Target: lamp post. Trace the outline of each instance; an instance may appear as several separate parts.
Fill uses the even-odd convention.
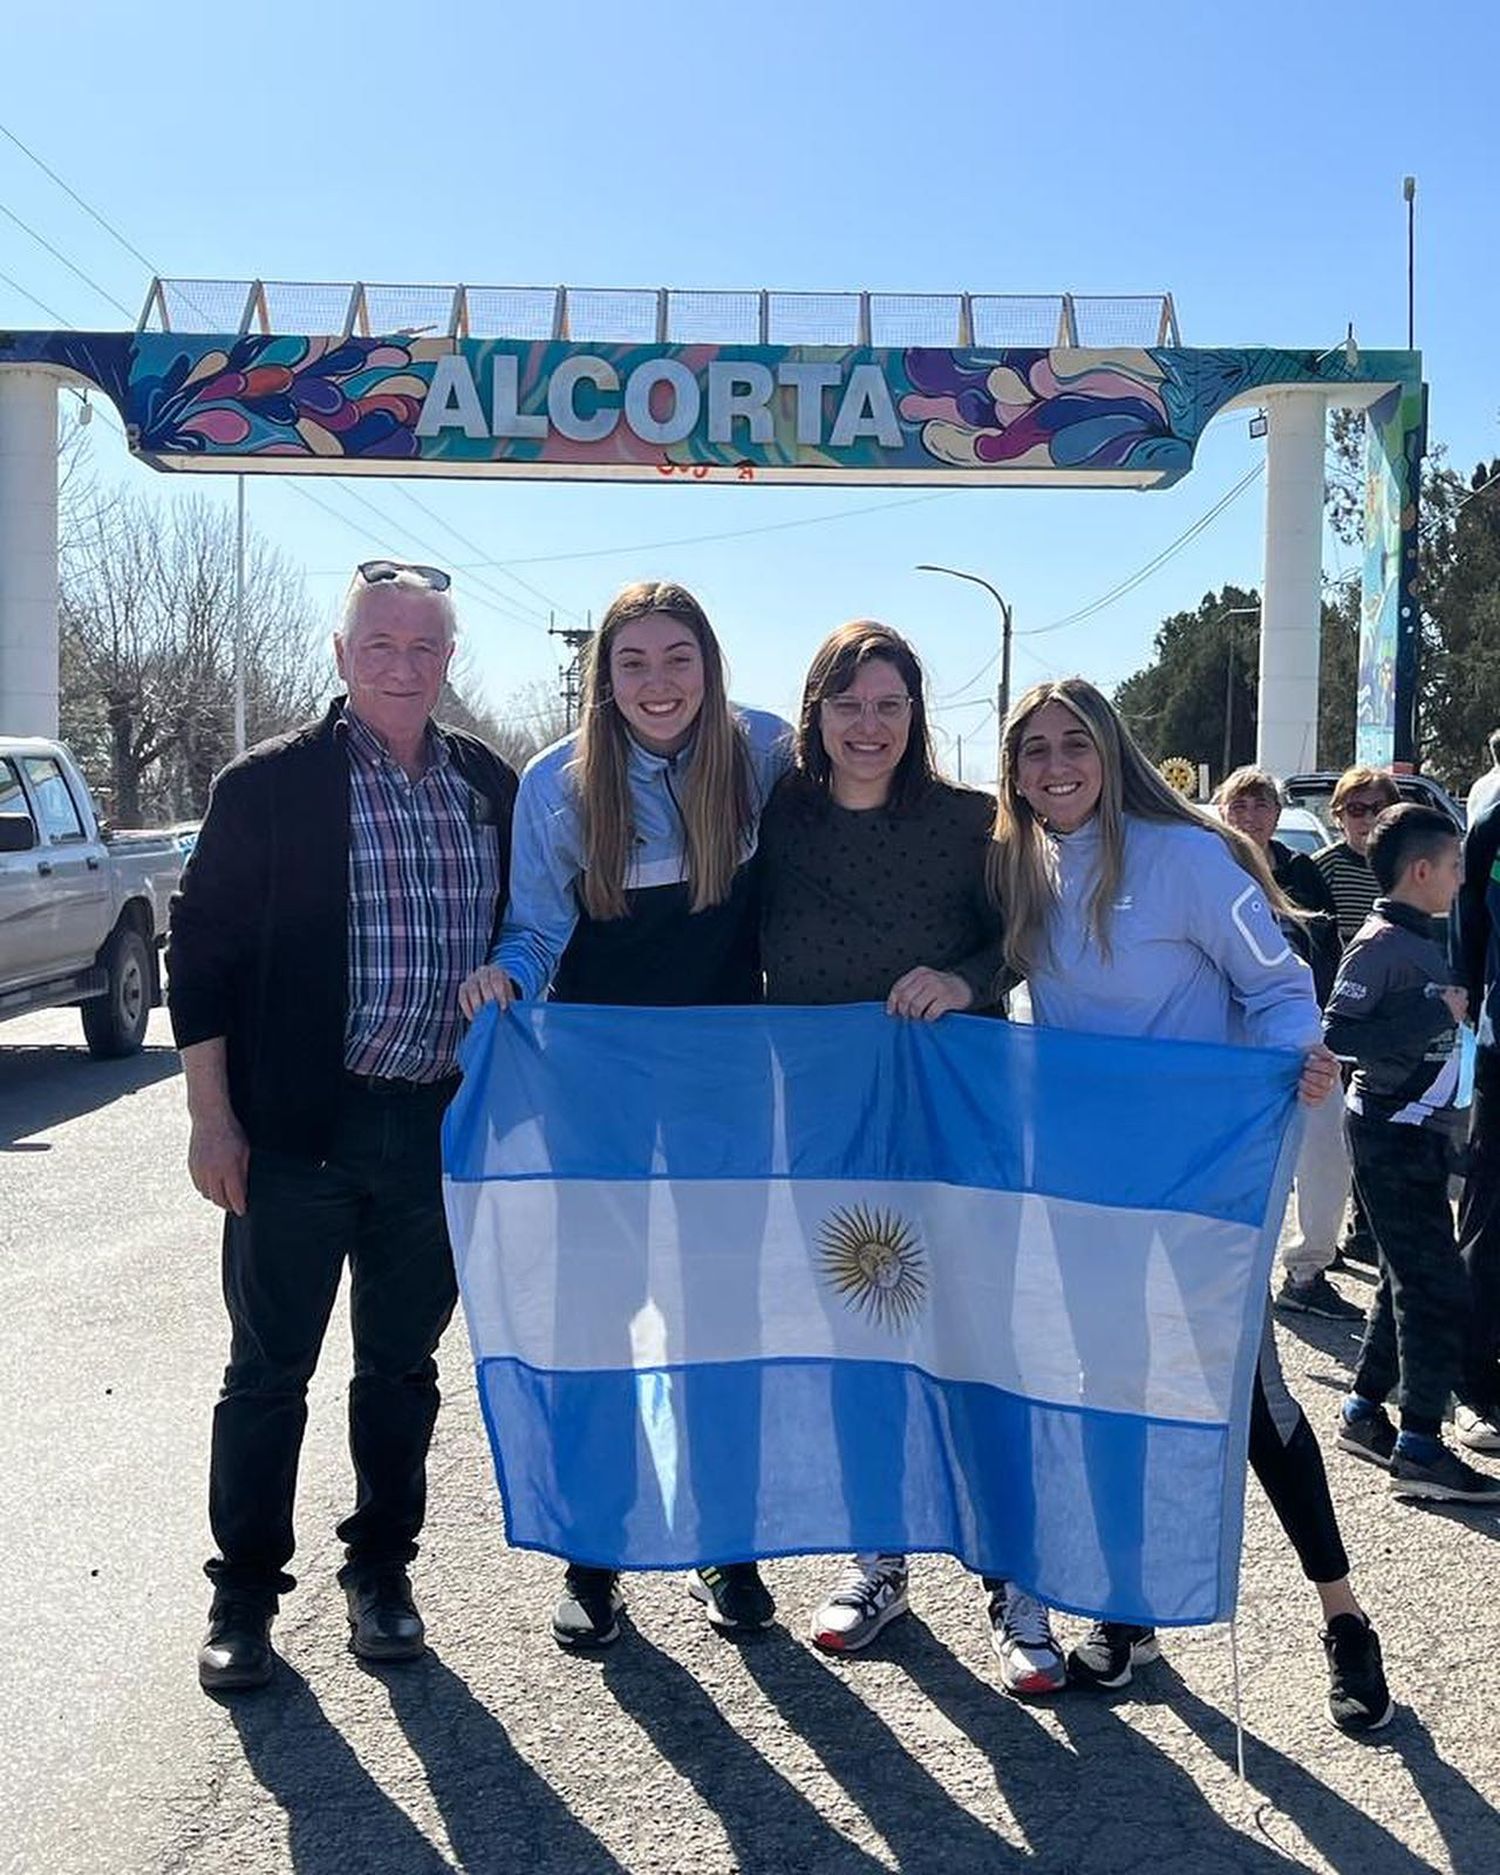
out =
[[[996,696],[997,718],[997,754],[996,777],[998,782],[1004,737],[1004,726],[1010,703],[1011,655],[1013,616],[1011,607],[995,587],[987,580],[975,574],[943,565],[920,563],[916,570],[945,574],[980,586],[993,598],[1001,613],[1000,672]]]
[[[1236,664],[1235,655],[1235,628],[1231,625],[1227,633],[1226,659],[1225,714],[1222,780],[1230,773],[1232,756],[1233,703]],[[1259,616],[1258,605],[1224,609],[1218,616],[1222,622],[1239,616]]]

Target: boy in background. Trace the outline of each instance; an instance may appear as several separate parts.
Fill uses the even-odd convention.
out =
[[[1500,1504],[1500,1480],[1475,1470],[1441,1441],[1442,1418],[1459,1372],[1468,1293],[1458,1255],[1447,1185],[1466,1132],[1467,1109],[1460,1107],[1458,1028],[1467,1011],[1467,992],[1455,985],[1432,920],[1446,918],[1462,880],[1460,842],[1448,817],[1434,808],[1405,804],[1387,808],[1376,820],[1365,854],[1382,896],[1345,950],[1325,1016],[1326,1039],[1334,1053],[1355,1064],[1346,1099],[1346,1128],[1356,1192],[1366,1209],[1377,1249],[1379,1275],[1350,1392],[1343,1403],[1338,1447],[1389,1469],[1394,1497]],[[1401,1420],[1399,1434],[1386,1414],[1383,1402],[1395,1387]]]

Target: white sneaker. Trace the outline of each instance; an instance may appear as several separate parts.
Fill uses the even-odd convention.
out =
[[[1495,1410],[1485,1411],[1461,1404],[1456,1406],[1453,1418],[1454,1431],[1457,1442],[1469,1450],[1479,1452],[1500,1452],[1500,1419]]]
[[[989,1611],[992,1644],[1000,1663],[1002,1683],[1009,1692],[1026,1695],[1045,1694],[1061,1690],[1067,1681],[1063,1655],[1052,1632],[1046,1606],[1008,1580],[990,1580]]]
[[[905,1556],[880,1555],[867,1570],[857,1558],[847,1566],[837,1585],[815,1612],[810,1625],[810,1637],[821,1650],[843,1653],[862,1650],[891,1622],[908,1611],[908,1574]]]

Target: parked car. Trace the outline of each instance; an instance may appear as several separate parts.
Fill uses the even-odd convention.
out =
[[[1330,837],[1327,827],[1317,814],[1302,806],[1287,806],[1282,809],[1275,831],[1275,839],[1294,851],[1306,854],[1314,853],[1329,844]]]
[[[1334,787],[1339,779],[1338,771],[1321,771],[1290,776],[1283,784],[1282,793],[1288,805],[1307,809],[1316,815],[1327,831],[1325,844],[1342,837],[1332,820],[1329,805]],[[1393,774],[1402,799],[1437,807],[1450,816],[1460,833],[1466,828],[1465,808],[1431,777],[1419,774]]]
[[[78,1004],[88,1050],[100,1058],[131,1054],[142,1046],[150,1010],[161,1002],[161,950],[165,939],[168,903],[185,863],[179,840],[164,834],[132,833],[106,839],[86,783],[65,746],[42,738],[0,738],[0,1019],[51,1006]]]

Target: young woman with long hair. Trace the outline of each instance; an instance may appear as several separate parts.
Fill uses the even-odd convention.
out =
[[[1314,1105],[1337,1084],[1337,1064],[1321,1041],[1321,1021],[1309,971],[1288,945],[1276,921],[1289,912],[1256,846],[1179,797],[1155,772],[1104,695],[1082,678],[1037,685],[1020,698],[1005,723],[991,883],[1006,911],[1006,962],[1029,986],[1034,1021],[1041,1025],[1111,1033],[1304,1049],[1301,1097]],[[1331,1716],[1343,1730],[1362,1731],[1382,1726],[1393,1713],[1375,1633],[1356,1600],[1317,1442],[1281,1374],[1268,1310],[1252,1399],[1248,1456],[1322,1604]],[[1130,1681],[1132,1666],[1158,1657],[1155,1630],[1104,1620],[1069,1655],[1066,1675],[1075,1684],[1116,1689]],[[1031,1638],[1036,1657],[1055,1672],[1062,1659],[1044,1613]]]
[[[951,1011],[998,1013],[996,997],[1001,958],[999,920],[984,883],[995,805],[990,795],[953,785],[937,776],[927,730],[922,667],[906,640],[886,625],[859,619],[835,630],[814,655],[806,680],[797,736],[796,767],[779,784],[761,823],[762,945],[767,1001],[799,1005],[881,1001],[893,1016],[933,1020]],[[856,1556],[812,1617],[811,1638],[829,1652],[857,1652],[907,1609],[907,1561],[902,1553],[869,1551]],[[882,1429],[889,1448],[889,1505],[873,1513],[900,1528],[902,1405]],[[837,1404],[843,1368],[835,1364],[832,1383]]]
[[[515,809],[509,903],[495,956],[465,983],[461,1003],[470,1016],[487,1000],[505,1006],[516,997],[641,1006],[736,1004],[760,1000],[761,980],[753,859],[761,808],[791,758],[789,725],[771,714],[735,708],[728,701],[723,656],[702,605],[680,584],[646,581],[627,586],[611,602],[587,653],[579,730],[536,756],[524,772]],[[553,1619],[554,1638],[565,1648],[598,1647],[617,1639],[623,1602],[616,1570],[572,1562]],[[729,1631],[766,1626],[775,1607],[753,1561],[697,1571],[689,1585],[717,1627]],[[634,1430],[624,1427],[614,1476],[604,1484],[626,1506],[635,1476]],[[711,1479],[715,1453],[696,1454]]]

